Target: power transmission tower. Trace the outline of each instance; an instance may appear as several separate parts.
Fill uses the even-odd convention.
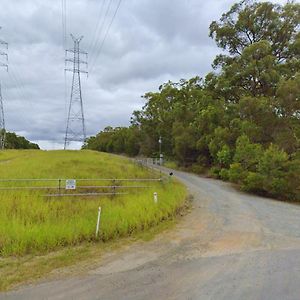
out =
[[[0,84],[0,150],[3,150],[5,147],[5,143],[6,133],[5,124],[4,111],[2,94],[2,90],[1,81]],[[3,57],[4,55],[5,59],[5,63],[4,64],[1,60],[0,64],[0,67],[4,67],[8,72],[8,55],[7,53],[0,50],[0,56]],[[3,48],[8,51],[8,43],[0,39],[0,46],[2,50]],[[1,26],[0,29],[1,31]]]
[[[70,101],[69,105],[67,122],[65,140],[64,145],[64,149],[66,149],[70,142],[73,141],[84,142],[86,138],[85,122],[83,110],[83,106],[81,84],[81,73],[89,74],[86,70],[82,70],[80,66],[85,65],[87,69],[87,52],[81,51],[80,48],[80,43],[84,37],[76,38],[71,34],[74,44],[74,48],[66,51],[66,57],[65,61],[66,65],[69,63],[73,63],[73,68],[66,68],[65,71],[69,71],[73,73],[73,77],[72,84]],[[72,59],[67,57],[72,53]],[[81,59],[83,55],[86,59]]]

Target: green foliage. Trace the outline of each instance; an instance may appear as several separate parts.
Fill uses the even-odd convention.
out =
[[[240,55],[244,49],[252,45],[261,41],[265,41],[269,43],[273,54],[279,60],[290,57],[289,49],[292,45],[297,35],[300,18],[300,4],[291,2],[283,6],[269,2],[259,2],[247,0],[234,5],[227,13],[223,14],[219,22],[213,21],[210,26],[210,36],[213,37],[221,48],[229,50],[230,54],[235,55]]]
[[[220,170],[219,175],[221,179],[226,181],[229,180],[229,170],[227,169],[221,169],[221,172]]]
[[[257,167],[258,163],[263,151],[261,145],[259,144],[255,144],[251,143],[248,137],[244,135],[241,135],[237,140],[236,145],[236,149],[234,157],[234,162],[239,163],[242,167],[244,170],[251,171],[255,171]]]
[[[245,171],[240,163],[233,163],[232,165],[231,163],[228,174],[229,180],[235,183],[241,183],[246,176],[247,174],[247,172]]]
[[[196,174],[200,174],[200,175],[204,173],[205,173],[205,167],[204,169],[203,165],[200,165],[195,163],[195,165],[194,163],[191,167],[191,172],[195,173]]]
[[[246,177],[242,180],[242,188],[247,191],[261,193],[285,199],[299,199],[299,197],[300,162],[296,160],[289,160],[287,153],[279,149],[277,145],[272,144],[263,152],[258,161],[257,172],[248,172]]]
[[[274,196],[284,195],[289,192],[288,187],[288,183],[286,173],[287,173],[286,166],[288,159],[288,155],[283,151],[278,148],[278,146],[271,144],[269,148],[265,151],[261,158],[259,162],[258,168],[258,172],[264,177],[263,186],[264,190],[268,191],[268,193]]]
[[[196,142],[194,136],[195,136],[194,131],[192,127],[187,127],[185,128],[182,123],[175,122],[173,125],[174,147],[174,153],[175,157],[179,160],[179,162],[183,164],[186,162],[187,158],[189,158],[189,162],[194,161],[197,157],[195,148],[195,144]]]
[[[243,182],[242,187],[243,190],[250,192],[262,193],[264,192],[263,187],[264,176],[258,173],[252,172],[248,172],[246,177]]]
[[[210,154],[215,162],[218,162],[219,159],[218,154],[220,151],[224,150],[224,146],[226,149],[226,146],[229,140],[230,134],[229,129],[227,128],[217,127],[214,131],[212,137],[212,138],[209,144],[209,148]],[[228,150],[229,152],[229,147]]]
[[[214,166],[210,168],[209,173],[210,176],[217,179],[220,178],[220,171],[221,171],[220,167]]]
[[[5,135],[5,149],[40,149],[38,145],[30,142],[28,140],[21,136],[19,136],[14,133],[10,132],[6,132]]]
[[[95,136],[96,137],[91,137],[87,139],[83,147],[83,149],[97,150],[98,151],[115,153],[120,154],[126,154],[130,156],[136,156],[139,152],[139,139],[138,137],[139,133],[138,128],[133,126],[129,128],[121,127],[111,128],[113,127],[107,127],[102,131]]]
[[[229,167],[230,164],[232,160],[232,156],[230,148],[226,145],[224,145],[221,150],[217,153],[217,157],[219,164],[223,167]]]

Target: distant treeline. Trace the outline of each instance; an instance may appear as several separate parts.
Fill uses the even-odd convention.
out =
[[[21,136],[19,136],[12,132],[6,132],[5,145],[5,149],[40,149],[38,145],[34,143],[32,143],[25,138]]]
[[[217,56],[213,64],[214,71],[210,73],[203,79],[197,77],[189,80],[182,80],[178,83],[169,82],[160,86],[159,91],[144,94],[145,106],[139,111],[134,111],[131,120],[131,126],[127,128],[115,128],[109,127],[87,140],[84,148],[131,155],[157,156],[159,147],[158,140],[162,136],[162,150],[165,156],[176,161],[179,166],[189,167],[196,172],[202,172],[210,168],[211,175],[240,184],[244,190],[286,199],[300,199],[300,22],[300,3],[290,2],[282,6],[268,2],[243,1],[235,5],[216,22],[210,24],[210,36],[216,41],[217,45],[228,53]]]

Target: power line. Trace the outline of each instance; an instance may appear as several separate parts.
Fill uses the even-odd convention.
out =
[[[106,31],[103,39],[98,52],[96,55],[95,59],[94,59],[93,63],[90,68],[90,72],[92,72],[94,68],[98,58],[101,53],[102,50],[107,37],[110,29],[114,21],[121,4],[122,0],[119,0],[118,4],[115,11],[110,23]]]
[[[92,37],[90,41],[89,45],[87,49],[90,50],[93,46],[97,37],[100,27],[100,23],[104,14],[104,8],[106,1],[107,0],[103,0],[101,3],[99,11],[98,19],[96,25],[93,36]],[[91,51],[90,53],[92,54]],[[100,32],[101,34],[101,31]]]
[[[8,74],[11,81],[12,82],[14,82],[14,86],[11,88],[15,89],[16,94],[17,93],[16,97],[18,98],[18,96],[20,100],[23,104],[22,98],[23,99],[27,100],[27,104],[28,102],[32,108],[32,106],[31,102],[28,101],[28,99],[26,99],[22,90],[16,78],[13,74],[12,72],[12,68],[10,66]],[[10,102],[15,99],[15,97],[11,95],[10,97],[9,94],[9,90],[8,85],[3,85],[7,90],[7,99],[11,101],[8,102]],[[28,120],[23,117],[23,113],[22,111],[19,115],[18,113],[18,119],[22,120],[25,124]]]
[[[26,95],[26,89],[23,83],[23,82],[17,73],[14,72],[13,66],[10,66],[9,72],[8,73],[11,78],[15,83],[15,85],[19,92],[23,100],[24,98],[31,107],[33,105]]]
[[[91,54],[91,62],[93,61],[93,57],[94,53],[97,49],[100,39],[102,32],[103,29],[109,13],[111,5],[113,1],[111,0],[110,0],[107,6],[105,14],[103,19],[101,25],[98,35],[98,40],[96,37],[94,44],[92,45]]]
[[[62,19],[62,41],[64,51],[66,48],[66,33],[67,29],[66,25],[67,27],[66,20],[66,0],[61,0]]]

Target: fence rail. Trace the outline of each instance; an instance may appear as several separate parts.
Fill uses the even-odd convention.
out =
[[[82,178],[76,179],[76,186],[74,189],[67,189],[67,181],[71,179],[55,179],[45,178],[41,179],[33,178],[0,179],[0,192],[3,191],[20,191],[25,190],[32,191],[36,190],[53,191],[57,190],[57,193],[52,193],[44,195],[46,197],[70,197],[89,196],[112,195],[114,196],[128,194],[128,192],[118,192],[121,190],[137,190],[151,188],[154,186],[137,184],[133,185],[120,185],[123,183],[141,183],[162,182],[163,178],[158,178]],[[43,186],[42,183],[46,183],[55,183]],[[18,183],[18,186],[10,186],[14,183]],[[96,182],[103,182],[104,184],[100,185]],[[105,182],[109,182],[112,184],[105,184]],[[91,183],[85,186],[84,183]],[[6,183],[7,186],[1,186],[2,185]],[[77,183],[81,183],[84,185],[78,185]],[[93,186],[92,182],[96,183]],[[76,190],[81,192],[76,193]],[[19,186],[23,184],[25,186]],[[89,192],[86,190],[92,190]]]
[[[84,181],[114,181],[118,182],[119,181],[138,182],[145,181],[145,182],[150,181],[160,181],[162,180],[161,176],[160,178],[137,178],[121,179],[115,178],[105,179],[101,178],[80,179],[76,179],[77,182]],[[61,178],[59,179],[0,179],[0,182],[16,182],[20,181],[27,182],[38,182],[38,181],[42,182],[51,181],[55,182],[60,181],[65,181],[69,179],[66,179]]]
[[[95,196],[99,196],[112,195],[112,196],[119,195],[126,195],[129,193],[76,193],[68,194],[64,193],[66,194],[48,194],[43,196],[46,197],[51,197],[55,198],[62,197],[70,197],[87,196],[91,197]]]
[[[77,186],[76,190],[77,189],[98,189],[102,188],[119,189],[128,189],[132,188],[136,189],[143,188],[150,188],[153,186],[117,186],[112,185],[108,186]],[[28,190],[38,190],[63,189],[62,187],[53,186],[49,187],[40,186],[42,187],[37,186],[39,187],[0,187],[0,191],[3,190],[23,190],[21,189]]]

